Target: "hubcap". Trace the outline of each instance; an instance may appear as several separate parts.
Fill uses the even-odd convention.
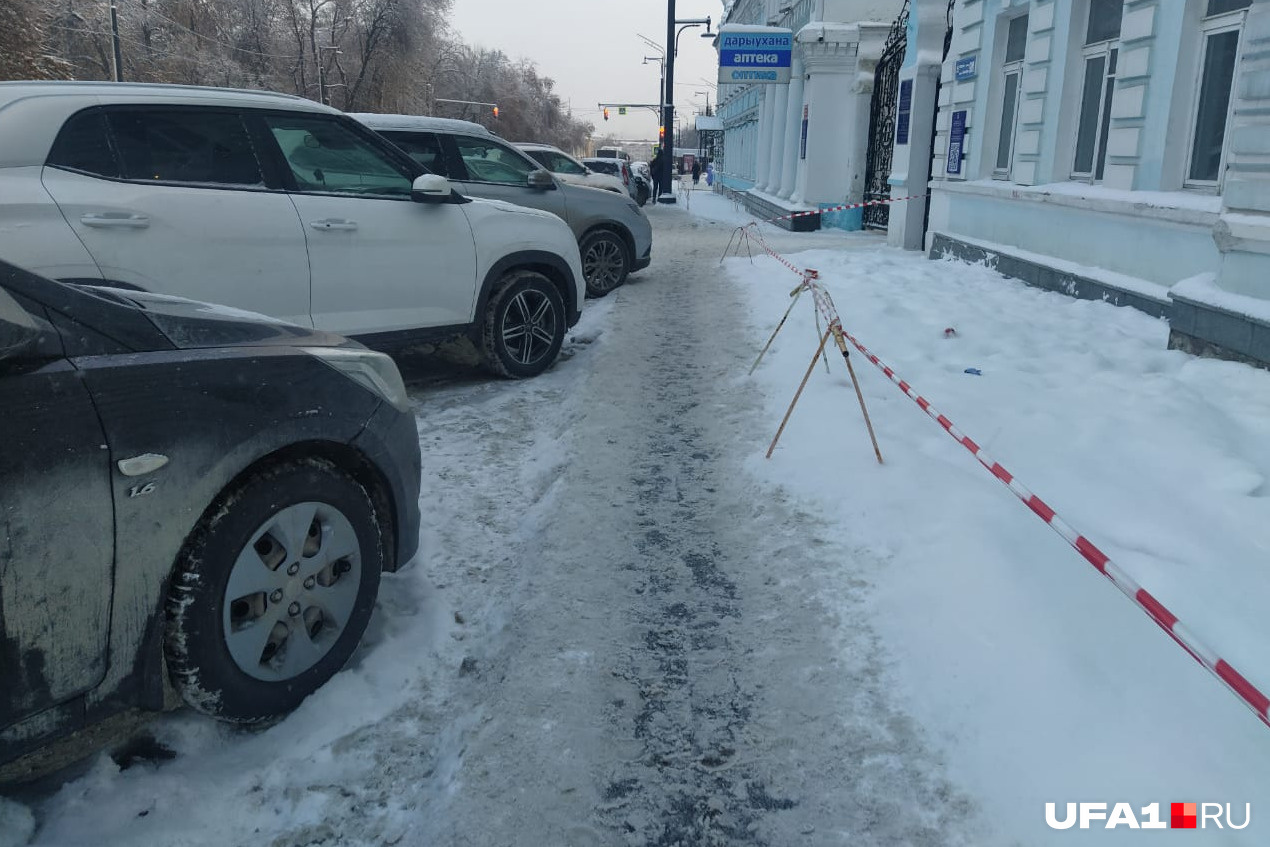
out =
[[[558,318],[547,295],[536,290],[526,290],[515,295],[504,312],[501,329],[502,339],[509,356],[520,365],[529,366],[537,363],[549,354],[555,341]]]
[[[616,286],[621,278],[623,266],[623,255],[619,245],[609,239],[602,239],[590,245],[583,259],[584,277],[598,290],[608,290]]]
[[[268,682],[294,679],[317,664],[337,642],[354,609],[361,582],[361,558],[359,542],[351,523],[340,511],[324,503],[309,502],[292,505],[276,513],[255,532],[234,563],[225,592],[223,611],[224,641],[236,665],[248,675]]]

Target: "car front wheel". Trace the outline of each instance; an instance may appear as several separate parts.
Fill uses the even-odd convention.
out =
[[[171,678],[186,702],[197,710],[228,721],[247,723],[263,721],[289,712],[342,668],[359,642],[373,610],[386,553],[372,502],[364,488],[326,460],[310,459],[273,467],[254,475],[225,494],[192,535],[181,554],[168,598],[166,651]]]
[[[631,262],[625,243],[618,234],[605,230],[600,230],[588,234],[581,242],[580,249],[587,296],[596,298],[604,296],[624,283],[629,273]]]
[[[487,369],[499,376],[510,378],[524,378],[538,375],[552,365],[558,356],[567,328],[564,301],[556,287],[543,275],[530,271],[514,271],[503,278],[490,296],[482,330],[482,357]]]

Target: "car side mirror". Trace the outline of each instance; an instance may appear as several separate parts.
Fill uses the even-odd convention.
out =
[[[415,179],[412,185],[411,194],[411,201],[428,204],[438,204],[451,202],[454,191],[452,186],[446,177],[435,174],[424,174]]]
[[[529,172],[527,179],[528,186],[536,190],[552,190],[556,188],[556,182],[549,171],[542,169]]]

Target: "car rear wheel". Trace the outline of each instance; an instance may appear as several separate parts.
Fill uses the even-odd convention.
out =
[[[372,500],[362,486],[325,460],[312,459],[273,467],[247,479],[223,496],[191,536],[180,556],[168,598],[166,652],[172,681],[190,707],[224,720],[246,723],[264,721],[291,711],[341,669],[358,645],[372,612],[385,559],[384,545]]]
[[[588,234],[579,244],[586,287],[586,292],[589,297],[603,297],[624,283],[630,271],[631,262],[625,243],[617,234],[606,230],[600,230]]]
[[[562,346],[567,326],[564,301],[556,287],[543,275],[530,271],[514,271],[503,278],[490,296],[482,332],[482,356],[486,368],[500,377],[523,378],[539,375],[554,363]]]

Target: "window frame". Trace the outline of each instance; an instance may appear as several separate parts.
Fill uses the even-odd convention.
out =
[[[1234,86],[1244,47],[1243,30],[1246,23],[1248,7],[1200,19],[1199,35],[1200,41],[1194,78],[1195,84],[1191,105],[1187,115],[1187,142],[1183,164],[1183,176],[1182,185],[1186,189],[1209,193],[1220,193],[1223,187],[1230,145],[1230,123],[1236,101]],[[1224,118],[1223,140],[1217,180],[1197,180],[1190,176],[1197,137],[1200,102],[1203,89],[1203,74],[1212,36],[1230,32],[1238,32],[1234,68],[1231,81],[1231,93]]]
[[[301,188],[295,178],[289,161],[273,133],[268,122],[269,117],[321,119],[339,125],[381,152],[386,158],[397,163],[409,176],[412,186],[415,179],[429,171],[384,137],[357,121],[346,116],[303,110],[287,110],[255,108],[242,110],[254,134],[266,140],[271,166],[276,169],[282,189],[285,193],[313,196],[326,196],[370,200],[389,200],[399,202],[412,202],[411,195],[363,194],[331,190],[323,191]]]
[[[1069,177],[1072,181],[1100,184],[1103,178],[1098,175],[1100,167],[1105,173],[1107,137],[1110,132],[1110,114],[1114,104],[1115,87],[1118,76],[1120,43],[1118,38],[1083,46],[1081,50],[1080,82],[1075,125],[1075,135]],[[1085,82],[1090,61],[1099,58],[1103,59],[1102,83],[1099,88],[1098,105],[1093,143],[1094,147],[1090,170],[1086,172],[1078,171],[1076,159],[1079,154],[1080,142],[1080,130],[1085,107]],[[1109,70],[1114,57],[1117,70]]]
[[[529,188],[528,174],[538,170],[545,170],[542,165],[524,152],[500,138],[492,136],[483,136],[460,132],[439,134],[449,141],[453,147],[455,159],[462,167],[465,178],[459,181],[475,184]],[[489,180],[476,178],[468,167],[459,143],[462,138],[483,144],[499,147],[511,153],[529,168],[524,183]]]
[[[221,191],[276,192],[285,190],[284,180],[278,168],[272,140],[262,138],[253,120],[251,109],[230,106],[183,103],[158,104],[146,103],[118,103],[93,106],[78,110],[63,120],[45,158],[44,166],[97,179],[124,184]],[[260,171],[261,184],[195,182],[138,178],[126,176],[125,162],[111,117],[116,114],[169,113],[175,111],[194,111],[236,115],[243,125]],[[118,175],[106,175],[51,162],[51,155],[66,126],[75,118],[101,114],[105,128],[107,145],[118,169]]]
[[[1016,152],[1016,138],[1018,131],[1018,116],[1022,99],[1022,78],[1030,27],[1030,15],[1025,13],[999,22],[1004,28],[1002,48],[1003,61],[998,71],[1001,82],[1001,91],[999,121],[997,125],[997,144],[992,174],[993,179],[1010,180],[1012,176],[1012,167]],[[1009,60],[1010,30],[1017,20],[1024,20],[1024,53],[1017,59]],[[1000,166],[1001,140],[1004,135],[1007,118],[1005,107],[1010,87],[1009,78],[1015,75],[1013,109],[1008,117],[1010,130],[1007,142],[1009,147],[1005,167]]]

